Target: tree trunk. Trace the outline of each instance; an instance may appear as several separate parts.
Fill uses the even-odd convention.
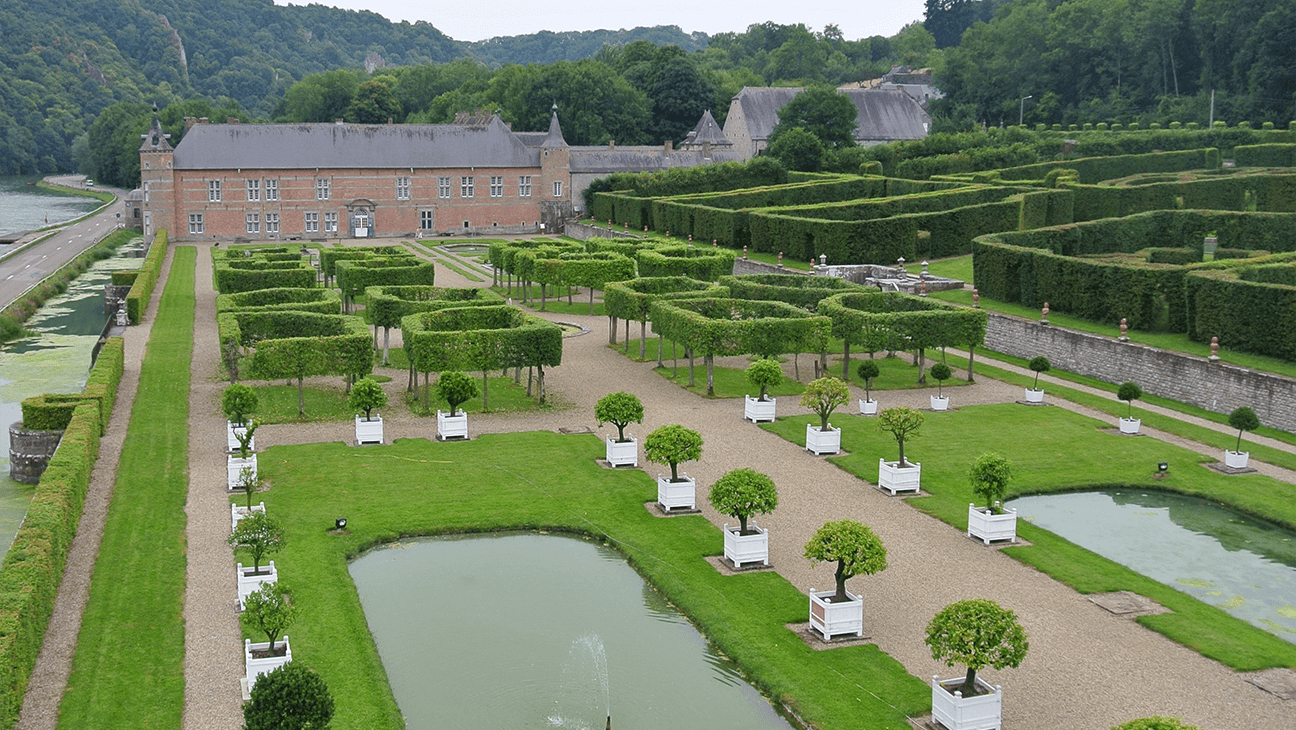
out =
[[[641,320],[641,334],[640,345],[639,360],[642,361],[646,358],[646,320]]]
[[[711,353],[704,356],[704,360],[706,364],[707,374],[707,396],[714,396],[713,356]]]
[[[799,352],[794,354],[794,376],[796,380],[800,381],[799,374]]]
[[[609,344],[616,344],[617,340],[617,317],[613,315],[609,315]]]
[[[533,375],[534,367],[529,365],[528,370],[527,390],[526,392],[528,397],[531,397],[533,394]]]
[[[844,352],[842,364],[842,380],[849,383],[850,347],[849,341],[844,341]]]
[[[686,348],[686,354],[689,364],[689,380],[688,387],[692,388],[695,386],[694,367],[694,356],[691,348]]]
[[[975,345],[970,345],[968,349],[969,354],[967,372],[967,382],[974,383],[974,369]],[[1036,379],[1036,384],[1038,379],[1038,373]]]
[[[658,338],[657,356],[658,354],[657,363],[658,368],[664,367],[663,359],[663,352],[664,342],[662,337],[659,333]]]
[[[918,384],[926,385],[925,348],[918,348],[916,356],[917,363],[919,370]]]
[[[678,343],[673,340],[672,342],[673,374],[673,379],[678,379]]]
[[[546,311],[547,293],[547,284],[541,282],[540,289],[540,311]]]
[[[567,286],[567,290],[568,304],[571,305],[573,297],[573,286]],[[592,300],[593,292],[591,288],[591,315],[592,313]]]
[[[424,372],[424,406],[426,411],[430,411],[430,372]]]
[[[626,346],[626,352],[628,353],[629,346],[630,320],[626,319],[624,322],[624,335]]]
[[[299,399],[299,416],[305,416],[304,407],[304,392],[303,377],[299,375],[297,380]]]
[[[748,516],[744,514],[737,516],[740,521],[740,534],[745,535],[748,531],[747,525]]]
[[[520,384],[520,366],[516,366],[514,370],[514,378],[515,384]]]
[[[589,307],[589,315],[592,316],[594,315],[594,288],[590,286]]]
[[[903,439],[898,439],[899,453],[899,466],[902,467],[906,466],[906,462],[904,454],[904,443]]]
[[[546,400],[546,394],[544,380],[544,373],[543,366],[540,364],[537,368],[537,379],[538,399],[540,404],[545,404]]]
[[[384,327],[383,359],[382,361],[384,366],[390,365],[389,364],[390,334],[390,327]]]
[[[968,667],[964,683],[961,689],[964,697],[973,696],[976,692],[976,686],[975,682],[976,678],[976,669],[972,667]]]
[[[482,389],[483,401],[483,412],[488,411],[488,370],[482,370],[483,385]]]
[[[843,560],[839,560],[835,574],[836,588],[836,592],[833,598],[833,602],[844,602],[849,600],[846,589],[845,583],[846,579],[845,572],[845,564]]]

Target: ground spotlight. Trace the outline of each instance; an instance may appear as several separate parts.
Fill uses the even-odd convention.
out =
[[[1168,470],[1169,466],[1167,462],[1159,462],[1157,466],[1158,466],[1158,473],[1165,474]]]
[[[335,520],[335,529],[340,530],[346,529],[347,524],[347,519],[344,517],[340,517]]]

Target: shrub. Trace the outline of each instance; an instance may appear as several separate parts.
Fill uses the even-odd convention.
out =
[[[876,377],[880,374],[879,366],[871,358],[860,362],[856,370],[857,375],[864,381],[866,392],[866,401],[871,401],[870,391],[872,379]]]
[[[334,712],[334,701],[323,678],[298,661],[291,661],[258,678],[250,693],[250,701],[243,706],[244,730],[319,730],[328,726]]]
[[[931,375],[938,383],[938,397],[943,397],[943,381],[950,378],[952,374],[951,370],[945,363],[936,363],[929,371]]]
[[[908,465],[904,455],[904,443],[906,438],[916,435],[924,420],[923,414],[914,409],[906,407],[897,407],[882,410],[879,414],[879,430],[891,433],[896,438],[899,448],[899,465],[903,467]]]
[[[726,473],[712,485],[709,496],[710,504],[720,513],[737,518],[740,522],[740,534],[750,534],[747,525],[748,518],[757,514],[768,514],[776,508],[778,503],[777,489],[772,479],[768,476],[748,468],[740,468]]]
[[[244,601],[245,609],[239,620],[250,630],[263,632],[266,636],[273,652],[276,639],[296,621],[297,610],[290,600],[287,590],[281,583],[262,584],[260,589],[250,594]]]
[[[967,674],[961,690],[965,698],[976,695],[976,671],[988,666],[998,669],[1019,667],[1029,648],[1026,634],[1018,622],[1014,612],[989,599],[970,599],[948,605],[928,623],[926,644],[931,648],[933,659],[946,662],[947,666],[963,665],[967,667]]]
[[[365,377],[356,382],[353,386],[348,398],[348,402],[351,408],[358,412],[362,410],[366,421],[371,420],[372,410],[384,407],[388,402],[387,396],[381,385],[371,377]]]
[[[1260,427],[1260,422],[1254,410],[1249,407],[1244,406],[1236,409],[1229,414],[1228,421],[1230,427],[1238,429],[1238,439],[1235,451],[1241,452],[1240,446],[1241,436],[1244,431],[1252,431]]]
[[[256,391],[247,385],[239,384],[233,384],[226,387],[222,393],[222,407],[224,415],[232,422],[236,424],[244,424],[248,416],[256,411],[259,406],[259,399]]]
[[[677,424],[669,424],[657,428],[648,435],[644,445],[646,458],[655,463],[669,465],[671,470],[671,481],[680,481],[677,468],[680,463],[697,460],[701,458],[703,441],[701,436],[698,432]]]
[[[825,376],[814,380],[807,384],[800,400],[800,405],[809,408],[820,417],[821,425],[821,431],[827,431],[829,427],[828,420],[834,410],[849,401],[849,389],[843,381],[831,376]]]
[[[643,404],[638,397],[630,393],[622,391],[605,395],[595,405],[595,415],[601,428],[605,422],[611,422],[618,428],[617,443],[623,443],[627,441],[624,430],[630,422],[642,423],[644,412]]]
[[[988,509],[996,513],[1000,511],[996,506],[1006,494],[1011,477],[1011,462],[1001,454],[993,452],[986,452],[977,457],[970,468],[969,476],[973,492],[982,498]]]
[[[1154,716],[1132,720],[1117,726],[1113,726],[1112,730],[1201,730],[1196,726],[1187,725],[1181,719],[1162,716]]]
[[[459,405],[479,395],[480,391],[474,379],[464,373],[456,371],[447,371],[440,374],[437,381],[437,396],[449,403],[449,409],[452,416],[457,414]]]
[[[845,585],[847,579],[860,574],[873,575],[887,568],[887,552],[882,542],[869,527],[853,520],[841,520],[826,523],[817,530],[805,547],[803,555],[815,565],[819,562],[836,562],[835,580],[836,591],[830,602],[838,602],[850,600]]]
[[[1041,373],[1048,372],[1051,368],[1051,364],[1047,357],[1043,356],[1035,356],[1028,363],[1028,368],[1036,374],[1032,386],[1032,390],[1038,390],[1038,378]]]
[[[264,558],[279,551],[284,546],[284,529],[278,521],[262,512],[255,512],[240,520],[236,528],[227,538],[227,543],[236,549],[246,549],[252,555],[254,572],[259,572],[259,565]]]
[[[750,384],[759,389],[758,400],[763,401],[767,400],[767,392],[770,387],[777,386],[785,378],[781,367],[777,361],[773,359],[762,358],[755,361],[746,369],[746,376]]]
[[[1127,418],[1132,418],[1132,402],[1141,398],[1143,394],[1142,388],[1132,381],[1128,381],[1120,384],[1117,394],[1118,399],[1127,402]]]

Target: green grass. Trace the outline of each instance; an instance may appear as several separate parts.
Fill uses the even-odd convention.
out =
[[[445,267],[471,281],[478,282],[486,281],[485,279],[459,265],[450,253],[434,249],[420,242],[403,241],[404,245],[418,248],[427,253],[434,263]]]
[[[537,310],[540,310],[541,284],[531,284],[524,287],[515,281],[511,287],[507,285],[499,285],[491,287],[493,291],[507,298],[512,298],[516,304],[525,304]],[[564,301],[570,288],[560,285],[545,286],[546,308],[560,299]],[[573,303],[575,303],[575,298],[580,292],[575,289],[571,289],[573,296]],[[526,301],[524,301],[524,289],[526,293]]]
[[[566,298],[550,298],[546,301],[544,310],[540,310],[538,302],[531,306],[533,311],[543,311],[554,313],[587,316],[591,314],[588,289],[584,293],[574,292],[570,305]],[[606,316],[606,309],[604,303],[600,301],[595,301],[592,314],[596,316]]]
[[[542,406],[538,403],[535,396],[527,396],[526,391],[526,382],[527,372],[523,368],[520,384],[514,382],[511,376],[507,377],[492,376],[488,378],[489,409],[483,409],[481,395],[461,405],[459,409],[469,414],[488,412],[520,412],[554,407],[552,402]],[[449,412],[449,403],[437,396],[435,380],[431,383],[430,390],[426,395],[430,400],[430,405],[424,408],[425,391],[420,376],[417,402],[413,402],[413,394],[406,393],[406,400],[412,413],[423,416],[435,416],[438,409],[444,412]],[[468,373],[474,376],[480,389],[481,384],[480,373]],[[533,383],[533,393],[537,392]]]
[[[255,385],[249,382],[259,399],[259,408],[254,416],[264,424],[325,422],[350,420],[355,414],[347,403],[347,397],[339,377],[339,384],[335,387],[307,386],[303,388],[306,416],[298,416],[298,390],[296,385]]]
[[[188,405],[195,298],[194,292],[196,248],[178,246],[140,373],[140,383],[122,453],[117,479],[94,572],[67,689],[60,708],[59,728],[179,728],[184,697],[184,628],[182,614],[186,575],[184,507],[188,488]]]
[[[910,499],[911,504],[962,531],[967,527],[967,505],[975,500],[966,474],[975,456],[993,449],[1013,462],[1012,496],[1126,486],[1176,492],[1209,499],[1290,527],[1296,524],[1296,486],[1256,474],[1226,477],[1201,466],[1203,456],[1153,439],[1124,437],[1099,430],[1112,426],[1061,409],[1002,404],[964,407],[944,414],[928,415],[917,437],[906,440],[906,458],[923,464],[922,487],[932,496]],[[1083,593],[1128,590],[1151,597],[1174,612],[1138,620],[1145,625],[1241,672],[1275,666],[1296,666],[1296,649],[1290,643],[1163,584],[1144,577],[1028,523],[1019,523],[1019,534],[1035,545],[1005,549],[1010,556],[1036,567]],[[879,457],[894,459],[898,449],[892,435],[881,432],[874,420],[838,419],[845,456],[830,458],[836,465],[866,481],[876,483]],[[803,443],[805,426],[817,417],[797,416],[760,426],[794,443]],[[1165,479],[1154,478],[1158,461],[1170,464]]]
[[[641,573],[697,624],[721,651],[736,661],[764,692],[785,702],[816,727],[906,730],[905,716],[926,713],[931,691],[875,646],[842,647],[829,651],[812,651],[783,625],[806,621],[806,597],[773,571],[725,577],[702,559],[723,552],[720,531],[699,515],[662,519],[651,516],[642,505],[656,496],[652,480],[641,471],[611,471],[596,466],[605,446],[596,436],[536,433],[486,435],[469,442],[445,443],[401,439],[395,445],[357,449],[335,444],[272,447],[261,454],[261,470],[275,486],[263,494],[268,510],[287,525],[286,548],[275,557],[277,567],[291,584],[301,618],[289,631],[295,657],[320,672],[338,701],[333,730],[404,728],[347,568],[347,560],[369,548],[407,536],[482,531],[540,529],[588,535],[618,547]],[[348,517],[348,534],[328,534],[337,516]],[[525,461],[501,456],[506,454],[525,454]]]
[[[713,370],[713,375],[715,398],[739,398],[745,395],[756,395],[759,391],[747,381],[745,370],[716,366]],[[688,368],[686,362],[682,362],[677,376],[673,376],[674,370],[671,365],[654,369],[659,375],[692,392],[706,396],[706,367],[699,357],[695,369],[695,386],[688,387]],[[804,383],[786,377],[779,385],[769,388],[767,394],[776,397],[800,395],[804,390]]]
[[[973,278],[973,262],[971,253],[967,255],[932,261],[929,262],[928,272],[933,275],[963,281],[970,284]]]

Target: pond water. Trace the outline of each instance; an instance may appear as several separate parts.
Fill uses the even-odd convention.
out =
[[[9,424],[21,420],[21,401],[29,397],[46,393],[76,393],[83,388],[89,371],[92,350],[107,319],[103,309],[103,287],[110,279],[112,270],[136,268],[143,262],[135,254],[143,249],[142,239],[135,239],[117,250],[113,257],[96,263],[69,285],[67,292],[48,301],[25,325],[30,337],[0,346],[0,548],[7,550],[24,516],[34,488],[8,479]]]
[[[62,195],[42,190],[30,184],[40,180],[42,176],[0,176],[0,234],[13,233],[37,229],[49,225],[77,218],[101,205],[100,201],[87,197]],[[0,253],[6,248],[0,245]]]
[[[1037,496],[1012,500],[1008,506],[1017,509],[1020,517],[1087,549],[1195,597],[1292,642],[1296,642],[1296,533],[1246,516],[1210,502],[1168,493],[1136,490],[1105,491]]]
[[[666,728],[789,730],[790,726],[691,625],[610,548],[569,537],[526,534],[416,540],[369,552],[349,567],[398,704],[409,728],[543,728],[602,729],[609,707],[616,730],[659,730]]]

